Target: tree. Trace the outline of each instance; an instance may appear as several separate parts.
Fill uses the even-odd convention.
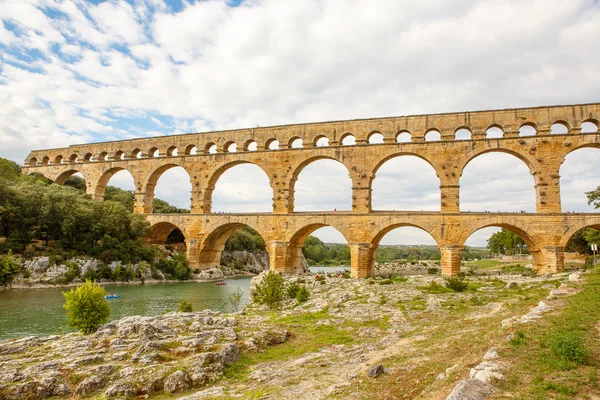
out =
[[[10,287],[15,276],[21,272],[21,268],[19,262],[14,259],[11,249],[8,254],[0,257],[0,285],[6,287]]]
[[[488,248],[491,253],[511,255],[519,254],[528,247],[521,237],[509,230],[502,228],[502,230],[493,234],[488,240]]]
[[[241,302],[243,295],[243,291],[238,287],[235,291],[229,294],[228,298],[228,302],[232,307],[234,310],[234,312],[238,312],[239,308],[240,308]]]
[[[252,294],[252,300],[258,304],[265,304],[269,309],[273,309],[277,308],[283,299],[284,293],[284,278],[278,273],[270,270],[267,275],[265,275],[262,281],[256,287]]]
[[[590,204],[594,206],[594,208],[600,208],[600,186],[595,189],[595,190],[588,192],[585,193],[588,199],[588,204]]]
[[[192,304],[186,301],[187,300],[182,300],[178,303],[178,307],[177,311],[180,312],[192,312],[193,310]]]
[[[85,284],[67,292],[63,292],[65,299],[65,303],[64,307],[67,311],[67,315],[69,319],[69,326],[78,329],[84,334],[89,334],[94,332],[103,324],[108,321],[111,311],[109,304],[104,298],[107,294],[104,288],[94,282],[86,280]]]

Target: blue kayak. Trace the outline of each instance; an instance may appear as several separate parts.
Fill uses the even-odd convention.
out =
[[[106,299],[116,299],[120,298],[120,295],[116,294],[118,295],[107,295],[103,298]]]

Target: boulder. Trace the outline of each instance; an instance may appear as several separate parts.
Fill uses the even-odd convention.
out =
[[[382,364],[377,364],[368,368],[367,372],[367,376],[372,378],[376,378],[384,373],[384,366],[383,368]]]
[[[167,377],[164,382],[164,390],[169,393],[173,393],[186,390],[191,387],[191,382],[189,377],[184,371],[178,370],[172,374]]]
[[[577,281],[581,280],[581,274],[577,272],[576,272],[569,274],[568,279],[570,281]]]
[[[82,396],[87,396],[95,391],[100,389],[105,386],[106,382],[105,380],[96,375],[93,375],[86,378],[81,382],[77,386],[75,390],[76,393]]]
[[[452,391],[445,400],[484,400],[498,390],[493,386],[477,379],[467,379],[460,382]]]

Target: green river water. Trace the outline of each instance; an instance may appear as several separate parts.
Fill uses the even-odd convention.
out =
[[[116,320],[126,316],[134,315],[155,316],[177,308],[179,301],[183,299],[192,304],[194,311],[209,309],[226,312],[233,311],[227,302],[228,295],[239,287],[244,293],[242,306],[248,303],[249,295],[249,283],[251,278],[239,278],[235,279],[227,279],[227,286],[216,286],[214,282],[202,283],[177,283],[105,286],[106,290],[111,293],[116,292],[122,296],[118,299],[109,300],[112,309],[111,320]],[[49,288],[47,289],[15,289],[0,291],[0,339],[30,336],[42,336],[66,333],[72,331],[67,325],[66,311],[62,308],[64,304],[63,292],[71,288]]]

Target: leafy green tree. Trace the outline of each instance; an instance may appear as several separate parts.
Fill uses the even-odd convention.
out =
[[[14,257],[11,250],[9,250],[8,254],[0,257],[0,285],[6,287],[10,287],[15,276],[21,272],[21,268],[19,263]]]
[[[63,292],[65,299],[65,303],[64,307],[67,311],[67,315],[69,319],[69,326],[78,329],[84,334],[89,334],[94,332],[103,324],[108,321],[111,311],[109,304],[104,298],[107,294],[104,288],[94,282],[86,280],[85,284],[67,292]]]
[[[306,286],[302,285],[295,295],[296,299],[299,303],[303,303],[307,301],[309,298],[310,294]]]
[[[266,245],[260,234],[255,230],[246,226],[239,229],[232,234],[225,243],[224,251],[266,251]]]
[[[283,299],[284,293],[284,278],[278,273],[270,270],[267,275],[263,279],[256,287],[252,294],[253,301],[258,304],[264,304],[270,309],[277,309]]]
[[[188,302],[185,300],[181,300],[178,304],[177,312],[192,312],[193,310],[192,304]]]
[[[519,254],[528,249],[522,238],[512,231],[502,228],[502,230],[493,234],[487,241],[487,247],[491,253],[511,255]]]
[[[600,208],[600,186],[593,190],[584,194],[586,195],[588,200],[588,204],[593,205],[595,209],[596,208]]]
[[[234,310],[234,312],[238,312],[238,311],[240,307],[243,295],[243,291],[238,287],[236,290],[229,294],[228,298],[228,302]]]

